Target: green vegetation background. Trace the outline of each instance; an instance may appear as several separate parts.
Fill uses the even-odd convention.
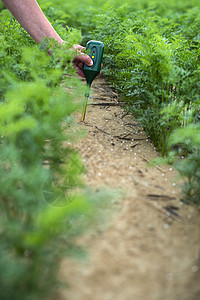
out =
[[[53,25],[67,43],[61,48],[58,44],[55,49],[52,41],[43,40],[42,45],[37,45],[19,25],[1,3],[0,26],[0,163],[0,270],[0,294],[3,299],[43,299],[58,286],[57,274],[60,262],[65,255],[83,255],[83,251],[76,245],[75,237],[88,227],[94,226],[100,216],[99,207],[105,204],[105,195],[95,195],[85,189],[81,195],[77,191],[84,186],[80,177],[84,170],[78,154],[70,146],[78,132],[71,115],[82,106],[78,99],[82,99],[82,83],[76,78],[72,62],[73,56],[72,45],[80,43],[84,44],[91,39],[101,40],[105,44],[104,67],[103,72],[119,92],[121,97],[127,104],[127,109],[135,115],[158,149],[164,156],[163,161],[172,162],[184,179],[183,192],[184,201],[200,205],[200,145],[199,100],[200,56],[199,49],[200,5],[198,0],[175,1],[142,0],[128,1],[121,6],[121,1],[104,1],[78,0],[70,1],[52,0],[46,1],[40,0],[39,3]],[[52,57],[47,55],[48,48],[52,49]],[[69,87],[64,91],[63,86]]]

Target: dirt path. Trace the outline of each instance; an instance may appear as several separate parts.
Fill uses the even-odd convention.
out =
[[[198,215],[195,209],[180,202],[180,197],[174,177],[176,173],[168,166],[147,168],[147,162],[158,155],[151,142],[131,115],[127,115],[121,105],[119,105],[120,100],[115,92],[104,79],[100,78],[93,83],[92,105],[88,107],[85,124],[80,124],[89,131],[87,137],[80,141],[77,147],[80,151],[87,169],[85,180],[88,185],[95,188],[102,186],[123,189],[124,195],[118,204],[118,213],[114,215],[110,226],[104,231],[85,238],[84,242],[88,249],[90,260],[82,264],[68,260],[63,263],[61,272],[63,277],[69,284],[69,288],[63,291],[59,299],[77,300],[200,300],[200,224]]]

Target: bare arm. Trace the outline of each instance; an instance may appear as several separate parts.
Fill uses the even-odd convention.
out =
[[[41,43],[43,38],[47,37],[48,38],[53,38],[61,44],[64,42],[54,29],[50,23],[45,16],[41,9],[36,0],[2,0],[2,1],[12,14],[15,18],[33,39],[37,42]],[[89,56],[85,55],[81,52],[84,48],[78,45],[74,45],[74,49],[78,50],[78,54],[76,56],[74,60],[74,64],[77,70],[77,72],[80,76],[85,77],[82,70],[83,66],[83,62],[89,66],[93,66],[93,62]]]
[[[56,32],[52,26],[43,13],[36,0],[1,0],[10,11],[16,19],[35,41],[41,43],[41,40],[45,37],[51,37],[53,38],[60,43],[64,42]]]

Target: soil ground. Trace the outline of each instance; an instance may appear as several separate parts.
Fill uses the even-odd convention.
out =
[[[87,248],[89,255],[89,260],[81,263],[66,259],[61,266],[61,276],[69,285],[60,295],[58,299],[77,300],[200,300],[200,227],[199,212],[193,207],[182,203],[175,172],[170,166],[148,167],[146,163],[159,155],[142,128],[131,115],[127,114],[117,94],[102,76],[93,83],[92,96],[91,100],[92,104],[88,106],[85,123],[79,121],[79,126],[86,128],[88,134],[76,146],[80,152],[87,170],[85,181],[89,186],[95,189],[100,187],[119,188],[123,190],[123,197],[113,205],[114,213],[109,224],[106,228],[90,235],[82,239],[82,244]]]

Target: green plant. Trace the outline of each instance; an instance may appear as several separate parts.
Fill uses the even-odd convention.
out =
[[[81,175],[84,169],[78,154],[66,142],[72,142],[80,133],[77,129],[72,114],[81,107],[78,99],[82,99],[82,83],[76,78],[72,62],[74,54],[71,46],[79,41],[80,35],[79,31],[69,29],[65,38],[67,44],[60,46],[52,40],[44,40],[41,46],[35,44],[6,11],[2,15],[1,29],[0,70],[0,162],[0,235],[1,239],[0,252],[0,294],[2,299],[7,300],[30,299],[42,299],[51,293],[58,281],[57,275],[60,263],[65,255],[82,255],[83,251],[76,245],[75,237],[81,234],[86,227],[96,222],[98,208],[103,199],[98,195],[96,202],[91,200],[92,192],[78,192],[83,186]],[[58,25],[58,30],[65,35],[65,30]],[[52,51],[51,57],[47,53],[48,49]]]
[[[183,128],[179,128],[174,131],[171,135],[169,139],[169,147],[174,149],[169,155],[170,159],[174,161],[174,165],[179,172],[181,177],[183,178],[182,188],[183,196],[183,200],[187,202],[187,203],[191,203],[200,206],[200,184],[199,186],[200,178],[200,125],[195,125],[191,124]]]

